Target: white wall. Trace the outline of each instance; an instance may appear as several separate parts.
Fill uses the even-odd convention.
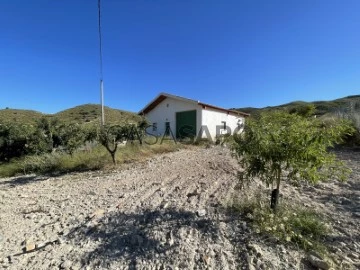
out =
[[[222,128],[219,131],[219,127],[218,128],[218,132],[216,126],[222,126],[224,125],[222,121],[226,122],[226,126],[231,129],[231,134],[233,135],[239,124],[245,124],[245,118],[242,116],[238,116],[231,114],[229,114],[226,112],[206,107],[208,108],[202,109],[202,125],[207,126],[207,127],[212,138],[214,140],[217,134],[217,132],[221,134],[224,134],[228,132]],[[206,138],[206,135],[204,131],[202,134],[202,138]],[[243,131],[241,129],[239,132]]]
[[[152,110],[145,115],[146,119],[151,123],[149,124],[157,123],[157,130],[155,133],[150,126],[147,130],[147,132],[156,135],[163,135],[165,131],[165,122],[170,122],[170,128],[176,137],[176,112],[186,111],[193,110],[197,110],[197,135],[201,125],[201,108],[196,102],[192,103],[190,102],[186,102],[168,97],[159,104]]]

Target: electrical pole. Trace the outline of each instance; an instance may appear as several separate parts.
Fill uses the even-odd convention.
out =
[[[103,126],[105,124],[104,109],[104,94],[103,85],[103,81],[101,78],[100,83],[100,92],[101,98],[100,96],[101,100],[101,125]]]
[[[104,97],[103,78],[103,73],[102,48],[102,44],[101,25],[101,7],[100,0],[98,0],[98,22],[99,40],[99,44],[100,62],[100,91],[101,109],[101,124],[102,126],[105,124],[104,105]]]

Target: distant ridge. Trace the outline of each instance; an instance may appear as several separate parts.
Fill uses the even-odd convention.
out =
[[[346,108],[351,104],[360,104],[360,95],[353,95],[329,101],[313,101],[315,102],[296,101],[276,106],[270,106],[262,108],[247,107],[241,108],[236,108],[233,110],[238,110],[244,112],[252,114],[257,113],[261,111],[281,109],[291,110],[304,105],[311,105],[311,104],[315,106],[315,114],[321,116],[326,114],[333,113],[339,110]]]
[[[39,119],[43,117],[53,118],[57,118],[64,122],[71,123],[83,123],[96,122],[100,123],[101,110],[101,106],[96,104],[85,104],[64,110],[54,114],[46,114],[39,112],[31,110],[11,109],[12,108],[0,109],[0,123],[5,123],[9,122],[23,124],[33,124]],[[105,124],[119,124],[127,122],[136,122],[140,120],[140,116],[135,113],[130,112],[117,109],[110,108],[105,106]]]

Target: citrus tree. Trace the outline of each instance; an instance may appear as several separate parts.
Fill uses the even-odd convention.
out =
[[[323,180],[332,179],[345,180],[349,171],[342,161],[336,159],[335,154],[328,151],[329,147],[341,142],[344,136],[353,132],[353,128],[349,122],[342,120],[322,122],[321,120],[311,117],[307,117],[297,114],[291,114],[284,111],[275,111],[271,112],[262,113],[256,118],[248,120],[243,133],[234,136],[233,150],[235,155],[243,167],[245,171],[239,175],[241,181],[251,181],[254,177],[258,177],[269,186],[276,185],[276,189],[273,190],[271,207],[275,210],[277,206],[281,180],[286,178],[289,182],[304,180],[313,183]]]

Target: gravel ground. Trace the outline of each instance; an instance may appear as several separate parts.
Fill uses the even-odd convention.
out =
[[[229,214],[222,206],[240,191],[236,190],[236,176],[239,166],[225,147],[186,149],[153,157],[143,162],[128,164],[118,171],[74,173],[55,177],[37,176],[28,176],[0,179],[0,268],[15,269],[312,269],[304,259],[306,255],[302,251],[276,243],[270,245],[254,234],[245,222]],[[347,183],[326,182],[315,186],[295,187],[284,185],[284,196],[291,196],[300,203],[320,210],[330,217],[334,233],[331,237],[333,247],[332,252],[339,265],[345,269],[360,269],[359,259],[360,243],[359,231],[360,209],[360,152],[343,151],[338,153],[341,158],[347,160],[354,171]],[[261,183],[255,183],[246,193],[262,187]]]

